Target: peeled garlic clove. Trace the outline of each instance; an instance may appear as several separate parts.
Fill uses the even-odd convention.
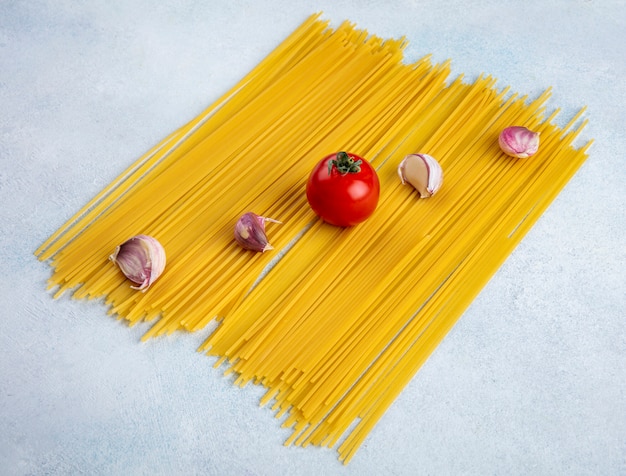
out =
[[[528,158],[537,152],[539,145],[539,134],[521,126],[512,126],[504,129],[499,136],[499,146],[503,152],[510,156],[518,158]]]
[[[114,253],[110,256],[110,260],[116,263],[127,278],[140,286],[131,286],[131,288],[144,291],[161,275],[165,267],[166,259],[165,250],[158,240],[148,235],[136,235],[115,248]]]
[[[265,222],[281,223],[281,222],[270,218],[264,217],[248,212],[241,216],[235,225],[234,236],[236,241],[245,249],[263,252],[274,248],[268,242],[265,230]]]
[[[425,154],[410,154],[405,157],[399,165],[397,170],[402,184],[409,183],[419,192],[421,198],[428,198],[435,194],[440,188],[443,182],[443,172],[439,163],[432,156]]]

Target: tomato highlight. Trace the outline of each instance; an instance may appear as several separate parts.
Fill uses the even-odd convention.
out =
[[[372,215],[377,206],[380,193],[380,186],[378,177],[375,170],[368,161],[358,155],[341,151],[327,156],[316,164],[309,177],[306,189],[307,199],[314,212],[324,221],[335,226],[346,227],[353,226],[364,221]]]

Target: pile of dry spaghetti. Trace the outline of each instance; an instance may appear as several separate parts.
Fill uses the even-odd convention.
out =
[[[552,124],[557,111],[546,117],[547,92],[532,101],[495,87],[495,79],[482,76],[470,83],[451,78],[448,63],[433,65],[428,57],[409,65],[402,63],[405,40],[382,40],[346,22],[333,30],[316,15],[306,21],[219,101],[143,156],[36,251],[38,258],[50,261],[54,271],[50,284],[60,294],[69,289],[75,298],[104,298],[112,313],[132,323],[147,320],[155,322],[144,338],[181,330],[197,331],[216,318],[220,323],[201,348],[235,373],[241,386],[251,381],[268,388],[262,403],[270,403],[293,433],[288,443],[339,446],[340,459],[347,463],[374,425],[508,255],[585,160],[588,144],[578,150],[571,145],[584,124],[578,125],[582,111],[563,129]],[[309,208],[304,191],[309,171],[323,156],[344,149],[367,158],[376,167],[381,183],[381,198],[374,216],[356,227],[341,229],[321,222]],[[108,258],[115,246],[140,232],[157,237],[167,250],[168,266],[159,280],[145,294],[134,290]],[[404,155],[421,151],[437,158],[445,172],[445,184],[436,197],[419,201],[411,187],[401,186],[395,170]],[[231,235],[236,218],[248,211],[280,220],[284,224],[271,229],[275,251],[255,254],[240,248]],[[511,125],[524,125],[541,133],[541,150],[530,159],[513,159],[502,154],[496,141],[500,130]]]

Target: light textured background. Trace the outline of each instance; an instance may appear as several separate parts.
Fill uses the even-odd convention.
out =
[[[233,1],[63,0],[1,1],[0,13],[0,474],[317,475],[445,475],[449,474],[626,475],[626,296],[626,139],[624,115],[626,97],[626,4],[623,0],[337,1]],[[407,62],[432,52],[436,62],[451,58],[455,74],[465,73],[471,80],[482,72],[494,74],[502,85],[533,97],[552,85],[551,107],[562,107],[562,125],[584,104],[590,121],[581,139],[595,138],[589,159],[493,279],[373,431],[349,466],[343,467],[332,449],[282,447],[289,432],[279,427],[270,410],[257,407],[262,388],[238,389],[195,350],[206,334],[181,335],[139,344],[146,327],[131,328],[107,316],[102,303],[52,299],[45,289],[50,268],[33,257],[34,250],[69,217],[152,145],[199,113],[254,66],[310,14],[320,11],[336,25],[347,18],[381,37],[408,37]]]

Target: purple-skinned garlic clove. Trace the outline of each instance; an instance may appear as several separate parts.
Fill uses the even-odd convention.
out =
[[[438,161],[431,156],[426,154],[410,154],[403,159],[397,168],[398,176],[403,184],[408,183],[414,187],[418,192],[421,198],[428,198],[435,194],[441,187],[443,183],[443,171]]]
[[[118,265],[123,274],[131,281],[137,285],[130,288],[145,291],[151,286],[162,273],[165,267],[166,261],[165,250],[158,240],[151,236],[140,234],[129,239],[117,247],[109,259]]]
[[[265,229],[266,222],[276,223],[280,224],[281,222],[276,220],[258,215],[252,212],[247,212],[239,218],[235,226],[234,233],[235,239],[239,245],[245,249],[260,252],[271,250],[273,247],[269,244]]]
[[[527,158],[533,155],[538,151],[540,134],[522,126],[511,126],[504,129],[500,134],[498,139],[501,150],[506,154],[512,157],[521,158]]]

